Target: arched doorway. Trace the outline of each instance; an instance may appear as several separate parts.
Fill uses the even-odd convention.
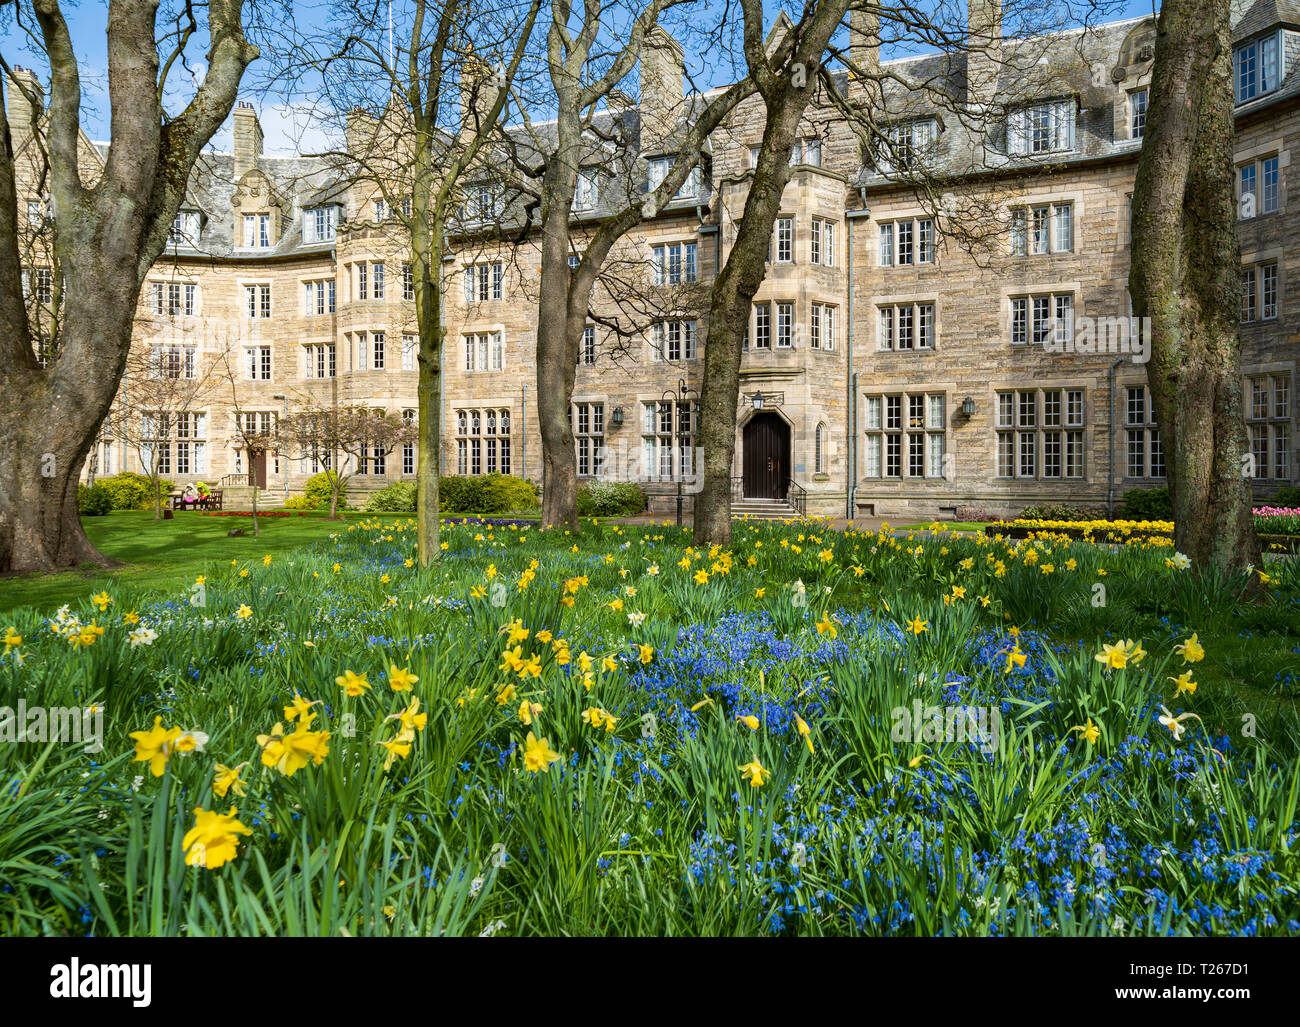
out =
[[[761,412],[754,415],[744,426],[742,442],[743,492],[745,498],[785,499],[787,491],[786,485],[790,470],[790,429],[788,424],[775,412]]]

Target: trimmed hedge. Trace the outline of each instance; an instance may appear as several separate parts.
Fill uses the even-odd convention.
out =
[[[372,494],[365,503],[364,510],[368,512],[412,513],[417,512],[417,491],[415,481],[397,481]]]
[[[1128,490],[1124,494],[1122,515],[1124,519],[1139,520],[1168,520],[1172,518],[1172,507],[1168,489],[1165,485],[1157,488]]]
[[[462,477],[448,476],[439,479],[440,514],[496,514],[515,510],[532,509],[538,506],[537,490],[533,484],[522,479],[501,474]],[[364,507],[367,512],[412,513],[417,512],[417,487],[415,481],[397,481],[379,490],[369,497]]]
[[[155,503],[150,480],[147,476],[132,472],[122,472],[118,474],[97,479],[96,486],[102,486],[109,494],[112,510],[133,510],[152,509]],[[173,489],[173,483],[167,480],[160,480],[158,486],[160,495],[164,497]]]
[[[1018,516],[1018,519],[1060,521],[1086,521],[1105,520],[1107,515],[1105,507],[1093,506],[1074,507],[1062,504],[1046,504],[1024,508]]]
[[[78,484],[78,509],[80,514],[84,516],[104,516],[113,509],[113,498],[109,490],[103,486],[101,481],[89,486]]]
[[[631,482],[588,482],[579,487],[577,498],[577,511],[580,516],[595,516],[602,517],[635,515],[645,510],[647,501],[645,493],[638,483]]]
[[[533,509],[539,506],[537,486],[527,480],[509,475],[489,474],[474,476],[446,476],[439,479],[440,513],[463,513],[496,514],[516,510]]]

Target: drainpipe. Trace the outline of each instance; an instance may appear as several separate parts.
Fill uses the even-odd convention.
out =
[[[857,405],[859,372],[854,372],[854,300],[855,296],[853,230],[854,220],[869,217],[869,210],[864,204],[859,210],[846,211],[846,272],[847,276],[846,329],[847,362],[846,377],[850,391],[848,407],[847,442],[847,457],[849,481],[846,500],[846,516],[851,522],[855,516],[857,483]],[[865,201],[865,192],[861,196]]]
[[[521,420],[521,462],[522,472],[521,477],[527,480],[527,383],[522,385]]]
[[[1123,362],[1124,358],[1119,356],[1111,365],[1108,374],[1109,400],[1109,415],[1108,432],[1109,460],[1108,475],[1109,479],[1107,504],[1108,510],[1108,518],[1113,519],[1114,515],[1114,505],[1115,483],[1114,471],[1115,457],[1115,373],[1118,366]]]

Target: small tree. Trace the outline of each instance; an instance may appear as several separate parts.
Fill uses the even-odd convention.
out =
[[[174,442],[197,441],[203,436],[197,429],[205,401],[219,382],[220,361],[205,360],[191,332],[182,330],[158,336],[130,350],[117,400],[101,429],[100,441],[122,443],[136,453],[142,472],[150,479],[156,520],[162,518],[162,500],[160,488],[164,452],[170,453]]]
[[[419,436],[419,427],[401,417],[382,410],[359,406],[341,408],[320,408],[303,411],[290,415],[281,426],[278,436],[297,459],[312,459],[323,471],[331,488],[329,519],[338,519],[337,509],[339,497],[351,474],[346,472],[340,454],[350,456],[359,470],[367,461],[387,456],[402,444],[416,441]]]

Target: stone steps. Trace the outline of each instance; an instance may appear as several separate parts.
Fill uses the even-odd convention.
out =
[[[745,498],[732,503],[731,511],[733,518],[745,518],[753,520],[777,521],[798,518],[798,512],[785,500]]]

